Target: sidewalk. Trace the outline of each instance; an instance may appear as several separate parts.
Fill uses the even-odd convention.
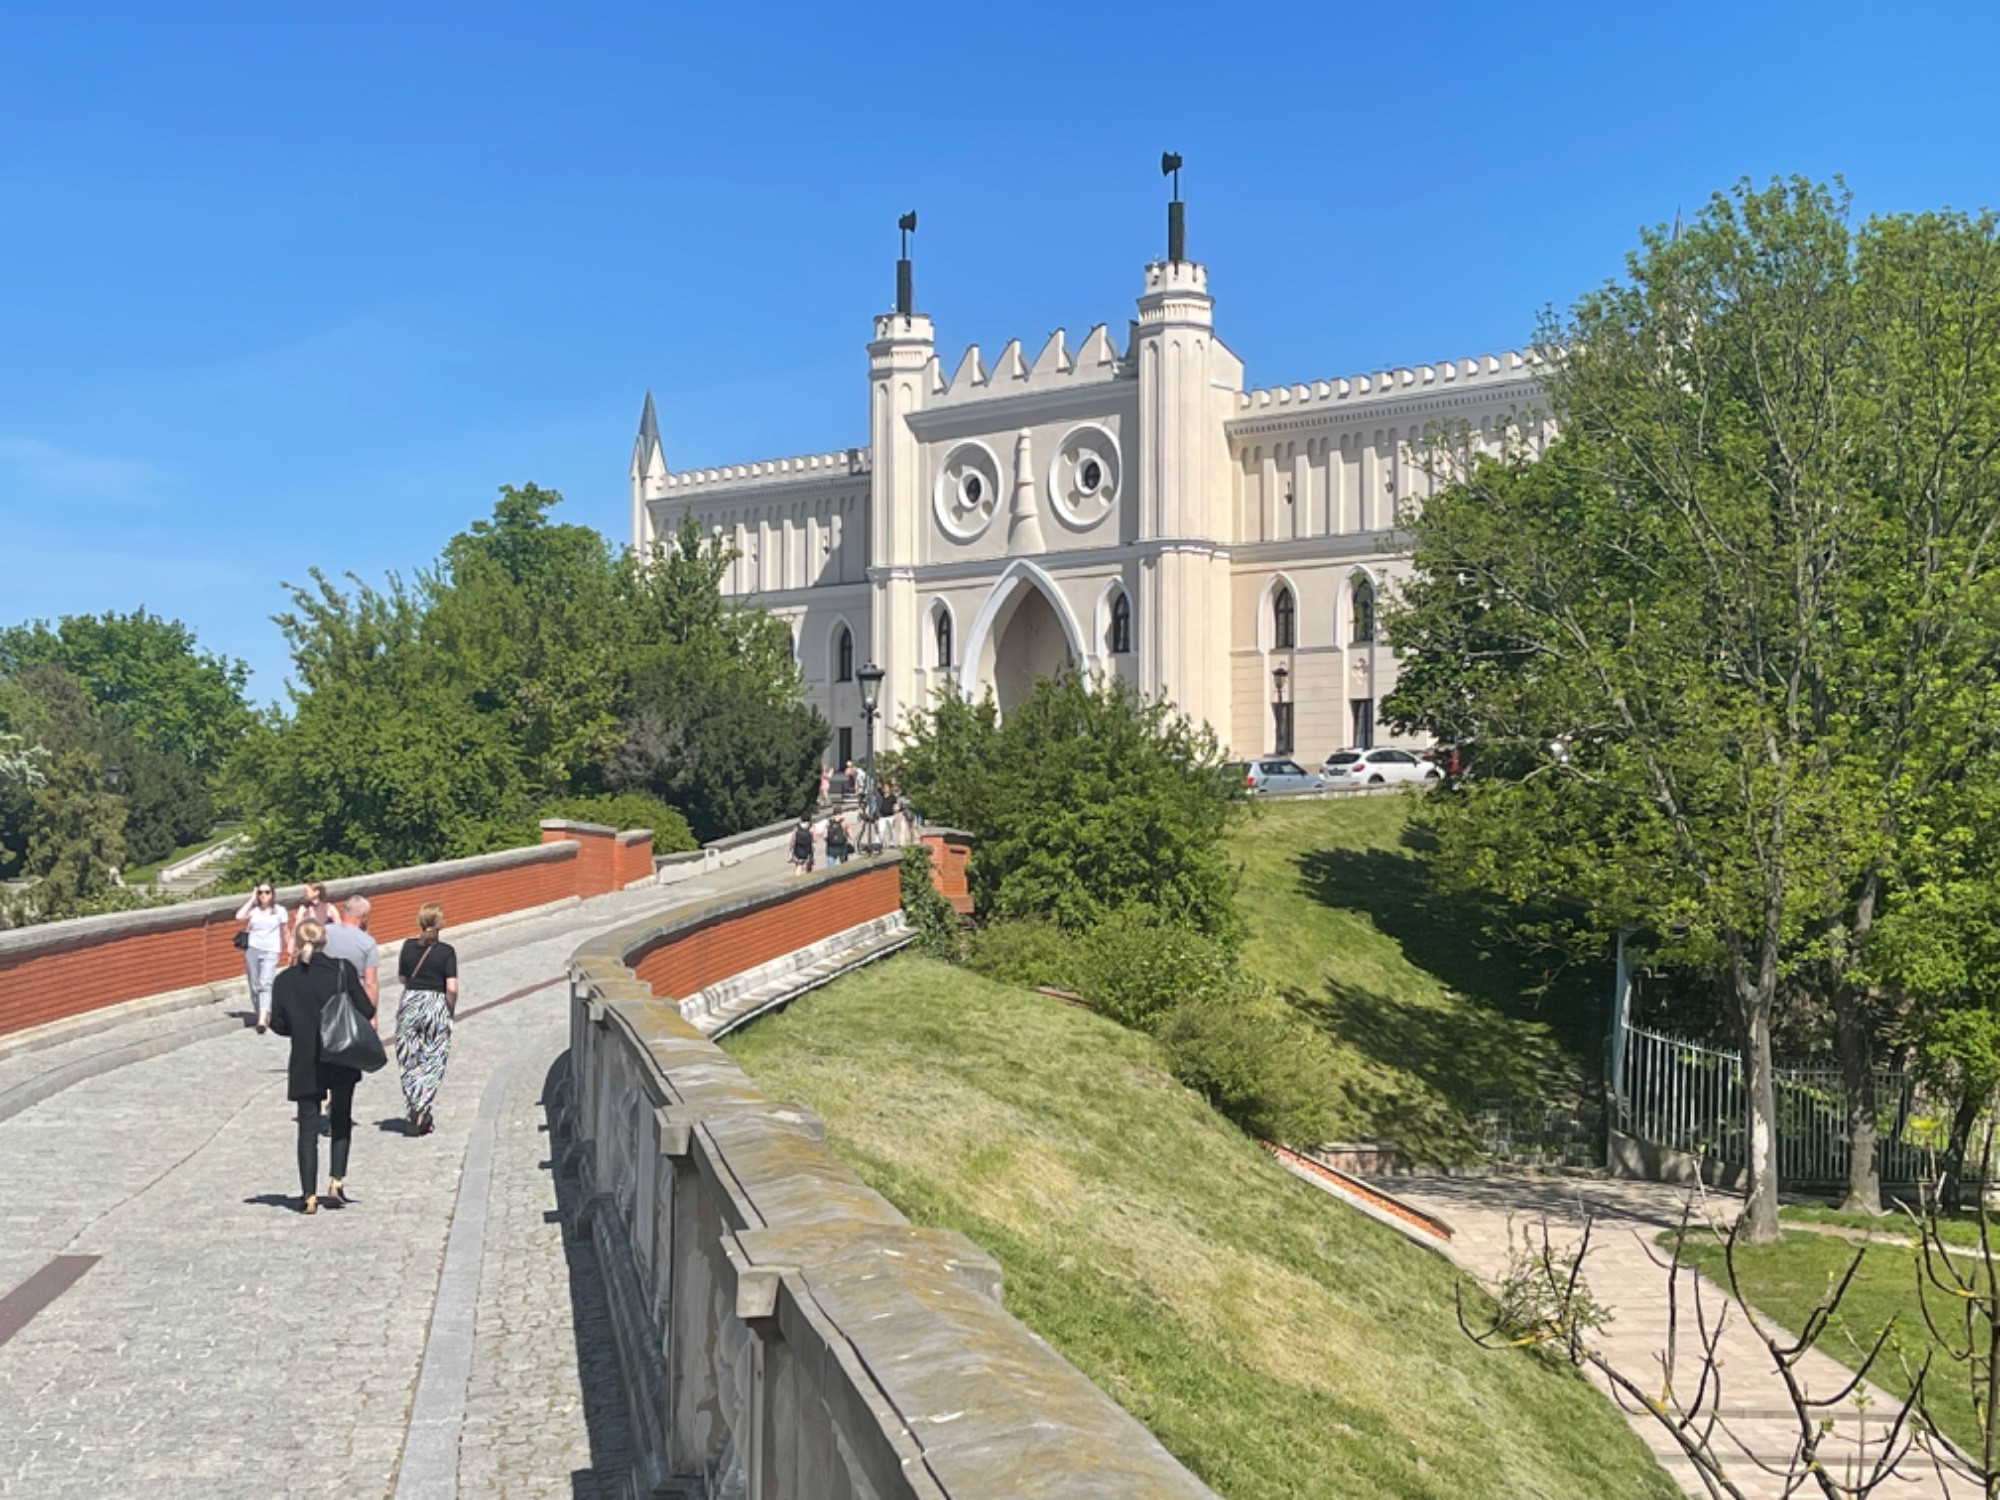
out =
[[[1585,1275],[1592,1293],[1613,1315],[1595,1342],[1621,1371],[1647,1389],[1658,1389],[1668,1336],[1668,1274],[1647,1252],[1659,1234],[1679,1225],[1688,1189],[1661,1184],[1583,1179],[1402,1177],[1383,1181],[1384,1188],[1406,1203],[1445,1220],[1455,1231],[1449,1254],[1465,1269],[1491,1286],[1508,1264],[1510,1220],[1515,1245],[1524,1230],[1533,1231],[1537,1247],[1545,1218],[1557,1249],[1576,1243],[1587,1214],[1594,1222]],[[1782,1468],[1797,1443],[1797,1422],[1766,1348],[1732,1307],[1721,1345],[1721,1408],[1729,1425],[1757,1458]],[[1821,1449],[1837,1474],[1860,1452],[1873,1452],[1898,1403],[1872,1386],[1865,1419],[1850,1409],[1837,1418],[1836,1440]],[[1628,1416],[1634,1429],[1691,1497],[1707,1495],[1692,1466],[1657,1419],[1641,1414]],[[1721,1438],[1725,1474],[1754,1500],[1819,1493],[1812,1483],[1790,1491]],[[1681,1270],[1678,1385],[1687,1390],[1698,1375],[1692,1293],[1695,1272]],[[1809,1394],[1828,1396],[1846,1386],[1852,1373],[1816,1351],[1798,1367]],[[1932,1473],[1892,1482],[1875,1491],[1878,1500],[1941,1500],[1945,1493]],[[1711,1314],[1727,1305],[1726,1294],[1705,1282],[1702,1305]],[[1734,1199],[1710,1197],[1711,1211],[1734,1211]],[[1926,1465],[1920,1453],[1904,1466],[1913,1474]]]
[[[164,1497],[414,1494],[396,1488],[420,1372],[433,1336],[448,1238],[458,1214],[485,1220],[470,1282],[444,1277],[445,1294],[463,1299],[474,1337],[456,1389],[458,1473],[444,1479],[467,1495],[592,1496],[596,1462],[616,1463],[622,1443],[622,1399],[598,1349],[579,1344],[597,1295],[589,1246],[570,1247],[560,1220],[543,1087],[567,1044],[566,958],[588,932],[782,874],[782,856],[763,856],[680,886],[624,892],[477,936],[463,945],[461,1018],[432,1136],[406,1137],[393,1061],[357,1090],[349,1208],[300,1217],[283,1039],[236,1028],[72,1084],[0,1123],[0,1297],[62,1254],[99,1259],[0,1345],[0,1495],[39,1499],[135,1492]],[[9,1060],[8,1079],[75,1060],[71,1048],[110,1048],[125,1040],[122,1029]],[[458,1201],[461,1170],[482,1131],[491,1184],[479,1205]]]

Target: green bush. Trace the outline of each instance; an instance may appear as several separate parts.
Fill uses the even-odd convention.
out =
[[[612,826],[616,830],[650,829],[653,834],[653,851],[656,855],[689,851],[698,847],[682,811],[656,797],[639,792],[565,796],[542,807],[539,816]]]
[[[1128,907],[1109,915],[1075,941],[1071,985],[1091,1001],[1094,1008],[1125,1025],[1145,1028],[1152,1018],[1182,1000],[1224,993],[1232,983],[1233,959],[1224,943],[1183,923],[1167,921],[1147,909]]]
[[[1178,1002],[1158,1017],[1154,1030],[1167,1049],[1174,1074],[1247,1132],[1259,1138],[1308,1149],[1330,1138],[1342,1084],[1341,1068],[1325,1036],[1298,1012],[1252,982],[1242,981]]]
[[[1235,930],[1234,875],[1221,838],[1241,810],[1241,801],[1217,775],[1222,756],[1212,731],[1183,717],[1168,701],[1144,698],[1119,678],[1084,679],[1067,672],[1036,681],[1030,694],[1002,717],[991,694],[977,704],[952,693],[905,721],[887,768],[928,820],[968,830],[976,840],[967,871],[973,899],[983,918],[1041,918],[1071,932],[1083,932],[1116,910],[1139,905],[1219,935]]]
[[[955,960],[960,954],[959,912],[934,886],[931,873],[931,850],[922,843],[903,848],[899,863],[899,883],[901,904],[912,927],[917,931],[919,947],[930,956]]]
[[[1081,967],[1077,940],[1052,924],[1034,919],[992,921],[971,934],[965,946],[964,960],[970,968],[997,981],[1029,987],[1045,985],[1068,989],[1075,988]]]

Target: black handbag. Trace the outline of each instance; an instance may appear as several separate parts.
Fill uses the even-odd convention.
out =
[[[248,951],[250,940],[250,933],[246,930],[240,930],[232,936],[233,946],[240,951]]]
[[[319,1036],[320,1061],[327,1064],[355,1068],[365,1073],[376,1071],[387,1063],[386,1051],[380,1038],[349,992],[348,981],[354,970],[345,960],[338,960],[339,988],[322,1006]]]

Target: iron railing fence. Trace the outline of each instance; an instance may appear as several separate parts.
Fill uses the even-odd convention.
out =
[[[1747,1082],[1740,1055],[1628,1026],[1624,1027],[1614,1107],[1618,1129],[1640,1140],[1735,1167],[1747,1166]],[[1845,1183],[1847,1176],[1846,1090],[1838,1067],[1794,1067],[1774,1069],[1779,1179],[1783,1184],[1806,1186]],[[1947,1145],[1950,1121],[1907,1070],[1877,1069],[1875,1076],[1878,1123],[1877,1159],[1881,1180],[1895,1184],[1928,1181]]]

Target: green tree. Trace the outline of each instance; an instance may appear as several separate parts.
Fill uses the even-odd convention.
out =
[[[988,917],[1047,919],[1072,932],[1087,930],[1112,913],[1134,906],[1220,936],[1235,932],[1234,877],[1221,848],[1221,835],[1241,805],[1220,775],[1221,755],[1213,735],[1161,701],[1146,700],[1117,678],[1091,682],[1067,673],[1037,682],[1030,696],[1001,719],[991,696],[975,704],[953,693],[905,723],[902,742],[886,764],[927,819],[967,829],[977,839],[967,873],[977,906]]]
[[[535,795],[554,795],[596,782],[598,769],[618,741],[622,652],[630,640],[629,597],[618,561],[601,535],[587,526],[553,523],[547,517],[562,496],[532,484],[502,487],[491,519],[477,521],[447,544],[438,573],[425,581],[424,635],[448,661],[451,677],[465,685],[479,711],[501,714],[526,784]]]
[[[205,777],[219,770],[250,725],[253,717],[246,698],[247,664],[202,650],[193,632],[181,622],[151,615],[143,607],[129,614],[63,616],[52,629],[44,620],[0,629],[0,677],[11,677],[36,664],[55,664],[81,681],[95,709],[115,708],[135,739],[164,755],[184,761]]]
[[[1872,226],[1857,258],[1839,199],[1800,181],[1716,197],[1687,234],[1648,233],[1626,277],[1587,297],[1550,337],[1549,389],[1562,435],[1532,464],[1482,460],[1414,515],[1416,576],[1390,617],[1390,637],[1411,663],[1388,712],[1402,726],[1477,745],[1479,774],[1436,807],[1444,860],[1461,875],[1517,899],[1567,901],[1580,929],[1643,928],[1658,952],[1724,978],[1749,1073],[1749,1235],[1777,1233],[1770,1021],[1781,983],[1817,983],[1851,1012],[1861,991],[1854,950],[1894,859],[1903,810],[1951,775],[1992,718],[1995,651],[1989,365],[1996,261],[1990,222],[1939,221],[1949,254],[1902,222]]]
[[[365,684],[334,683],[301,697],[290,721],[254,736],[244,752],[261,797],[246,865],[249,873],[282,880],[345,875],[475,854],[521,842],[530,806],[516,756],[494,715],[480,713],[463,692],[443,683],[406,695]]]
[[[649,792],[682,808],[696,839],[706,841],[793,817],[812,803],[829,726],[816,709],[795,700],[773,699],[761,667],[699,641],[653,648],[632,671],[623,741],[606,770],[613,786]]]
[[[111,871],[125,864],[124,804],[103,786],[103,765],[95,751],[79,745],[52,756],[43,781],[32,792],[33,811],[26,860],[27,871],[38,879],[29,896],[37,918],[47,920],[73,915],[90,900],[112,890]]]

